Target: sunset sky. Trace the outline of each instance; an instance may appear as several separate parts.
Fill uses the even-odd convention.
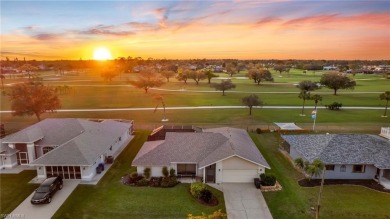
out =
[[[160,1],[19,1],[1,0],[1,57],[34,59],[38,60],[67,59],[92,59],[94,50],[99,47],[104,47],[110,50],[114,58],[123,56],[184,59],[189,58],[287,59],[390,59],[390,1],[337,1],[333,0],[323,1],[286,1],[282,0],[270,1]]]

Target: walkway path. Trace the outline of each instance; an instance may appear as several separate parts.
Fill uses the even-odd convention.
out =
[[[9,218],[14,218],[17,216],[22,216],[17,218],[30,219],[50,219],[65,201],[68,197],[74,190],[80,182],[80,180],[64,180],[63,182],[64,184],[62,189],[56,192],[52,199],[52,202],[48,204],[36,205],[31,205],[30,201],[34,193],[33,193],[26,198],[9,216]]]

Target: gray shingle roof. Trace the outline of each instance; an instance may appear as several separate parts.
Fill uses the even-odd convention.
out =
[[[44,130],[51,130],[47,132],[43,132],[45,138],[38,143],[42,143],[46,139],[45,143],[41,145],[59,145],[59,146],[32,162],[31,164],[40,165],[93,165],[97,158],[110,148],[118,139],[118,138],[130,128],[130,124],[121,122],[109,121],[100,123],[81,119],[49,119],[50,121],[45,120],[36,124]],[[58,141],[55,141],[55,137],[58,137]],[[53,133],[53,137],[49,135]]]
[[[324,135],[320,135],[283,135],[282,137],[292,147],[306,159],[311,162],[315,159],[319,159],[327,164],[371,164],[382,169],[390,169],[390,141],[384,139],[378,136],[366,134],[336,134]]]
[[[151,142],[146,142],[133,161],[131,165],[140,166],[168,165],[172,162],[189,162],[198,163],[200,167],[204,167],[223,159],[236,155],[269,168],[269,166],[245,130],[230,128],[217,128],[215,129],[206,129],[201,133],[167,133],[165,140],[153,143]]]

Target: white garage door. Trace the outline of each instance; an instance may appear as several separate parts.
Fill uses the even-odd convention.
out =
[[[258,175],[257,170],[224,170],[222,171],[223,177],[222,175],[223,181],[224,182],[235,182],[239,183],[246,182],[253,182],[254,178],[258,178],[259,177],[259,173]]]

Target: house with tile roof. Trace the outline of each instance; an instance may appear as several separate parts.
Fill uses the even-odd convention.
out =
[[[223,127],[224,128],[204,129],[200,132],[166,132],[165,140],[149,141],[145,142],[133,161],[132,165],[137,167],[137,172],[142,175],[145,167],[149,167],[153,176],[162,176],[162,169],[164,166],[175,169],[178,176],[185,176],[198,177],[202,178],[204,182],[216,183],[231,182],[253,182],[253,178],[258,178],[260,173],[264,173],[266,168],[270,169],[269,165],[260,152],[246,131],[242,129]]]
[[[37,178],[45,178],[56,175],[60,175],[65,179],[77,179],[90,180],[96,175],[96,168],[100,163],[104,163],[108,157],[114,157],[119,148],[128,144],[132,138],[133,128],[133,121],[119,120],[96,120],[94,121],[85,119],[63,118],[59,119],[51,117],[1,139],[1,168],[12,168],[19,165],[28,166],[33,166],[37,168]]]
[[[325,179],[373,179],[377,181],[385,187],[390,189],[390,141],[379,136],[367,134],[316,134],[310,135],[307,134],[303,135],[281,135],[285,142],[284,147],[290,155],[292,159],[301,158],[307,161],[311,162],[316,159],[321,160],[326,166]]]

